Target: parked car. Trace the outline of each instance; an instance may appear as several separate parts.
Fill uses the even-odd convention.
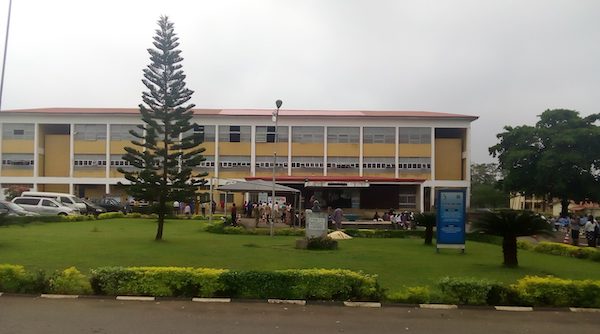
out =
[[[73,195],[66,193],[42,192],[30,191],[26,191],[21,194],[21,197],[35,197],[50,198],[62,204],[77,210],[80,212],[85,214],[87,209],[86,205],[83,203],[81,199]]]
[[[84,199],[82,199],[82,202],[86,205],[87,209],[87,214],[92,214],[96,216],[102,213],[106,213],[108,211],[107,210],[100,206],[88,200]]]
[[[0,210],[5,211],[4,215],[9,216],[38,216],[39,214],[29,211],[26,210],[22,207],[14,203],[8,201],[0,200]]]
[[[64,205],[52,199],[47,198],[33,197],[17,197],[12,200],[13,203],[17,204],[23,208],[28,211],[35,212],[42,215],[76,215],[80,213],[79,211],[70,207]]]
[[[112,198],[104,198],[93,200],[93,203],[103,208],[108,212],[121,212],[126,213],[130,212],[129,207],[124,205],[116,200]]]

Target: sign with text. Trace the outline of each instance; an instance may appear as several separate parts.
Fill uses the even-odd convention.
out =
[[[464,189],[439,189],[436,194],[437,216],[436,215],[437,231],[437,248],[455,248],[464,250],[465,246],[465,232],[466,210],[466,193]]]
[[[326,235],[328,230],[327,217],[327,213],[318,212],[318,213],[307,210],[306,213],[306,237],[309,238],[321,237]]]

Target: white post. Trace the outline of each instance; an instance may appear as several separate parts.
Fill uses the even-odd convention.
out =
[[[70,152],[69,155],[69,161],[70,165],[69,170],[69,177],[72,178],[74,177],[74,154],[75,156],[74,149],[74,142],[75,130],[75,126],[72,122],[70,125],[69,147]]]
[[[219,175],[219,140],[220,132],[219,125],[215,125],[215,134],[214,163],[214,177],[218,177]]]
[[[105,175],[106,179],[110,179],[110,170],[111,154],[110,150],[111,146],[110,144],[111,140],[111,126],[109,122],[107,125],[106,143],[105,152]]]
[[[256,177],[256,126],[252,124],[251,129],[251,152],[250,171],[250,175],[254,177],[255,175]]]
[[[433,181],[436,179],[435,174],[435,165],[436,161],[435,156],[435,127],[431,127],[431,159],[430,157],[431,165],[431,170],[430,168],[431,176],[431,180]]]
[[[399,127],[395,127],[395,173],[395,178],[399,178]]]
[[[291,176],[292,174],[292,125],[288,126],[288,170],[287,172],[288,176]]]
[[[359,129],[359,176],[362,177],[363,175],[363,160],[364,150],[363,145],[364,147],[363,138],[363,133],[364,129],[363,126],[360,126]]]
[[[327,176],[327,172],[328,154],[328,142],[327,138],[328,134],[328,127],[326,126],[324,126],[324,142],[323,140],[324,146],[324,152],[323,159],[324,157],[323,164],[323,175],[326,176]]]
[[[34,169],[33,174],[34,178],[38,178],[39,176],[39,157],[38,159],[39,153],[39,125],[36,121],[36,123],[34,123]],[[35,184],[34,187],[37,192],[37,184]]]

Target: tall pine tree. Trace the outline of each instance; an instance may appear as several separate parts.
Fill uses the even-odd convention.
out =
[[[155,204],[158,216],[158,224],[155,240],[162,240],[165,215],[168,211],[167,201],[186,201],[194,197],[198,186],[204,185],[206,173],[194,174],[192,168],[203,161],[202,134],[192,131],[197,125],[192,122],[194,104],[187,104],[194,92],[187,89],[184,81],[186,77],[182,70],[180,50],[176,49],[179,45],[173,26],[166,16],[162,16],[159,20],[153,44],[155,49],[148,49],[151,62],[143,72],[142,82],[149,89],[142,94],[143,104],[138,105],[144,125],[138,125],[139,131],[129,131],[136,139],[132,140],[133,147],[127,147],[123,159],[130,163],[133,169],[118,169],[131,184],[124,185],[128,193],[136,199],[148,201]]]

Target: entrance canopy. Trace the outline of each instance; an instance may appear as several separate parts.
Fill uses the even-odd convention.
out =
[[[257,193],[262,192],[271,192],[273,189],[273,183],[268,181],[260,180],[254,180],[252,181],[239,181],[235,183],[230,184],[218,187],[218,190],[222,191],[241,192]],[[284,193],[300,193],[300,190],[278,184],[276,182],[275,187],[275,192]]]

